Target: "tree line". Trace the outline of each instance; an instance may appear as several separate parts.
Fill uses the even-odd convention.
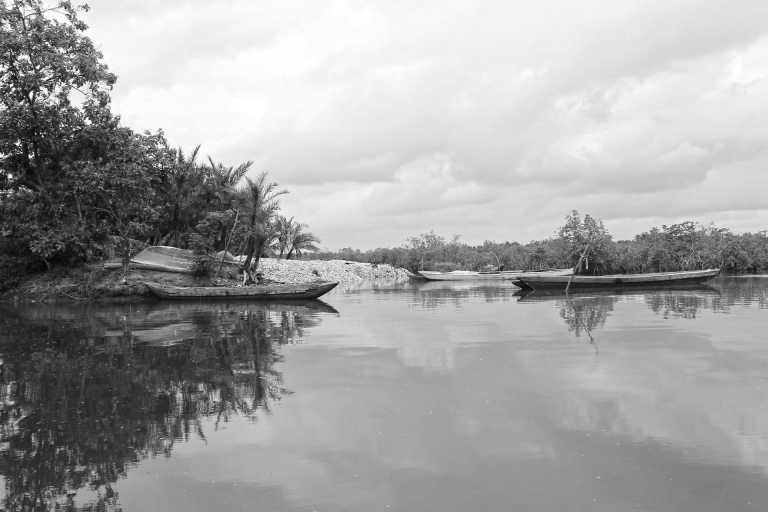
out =
[[[247,255],[246,269],[255,269],[262,254],[291,258],[316,248],[317,240],[304,223],[280,214],[279,199],[285,192],[264,173],[251,173],[252,161],[232,166],[199,158],[199,147],[188,153],[170,146],[163,132],[137,132],[123,125],[110,108],[110,95],[116,79],[85,32],[87,27],[80,17],[86,8],[64,0],[52,6],[40,0],[0,0],[0,279],[4,284],[25,272],[49,269],[58,264],[73,266],[117,253],[125,260],[143,244],[160,244],[192,249],[201,254],[225,250]]]
[[[486,241],[478,245],[464,244],[457,235],[449,239],[433,232],[410,237],[403,246],[362,251],[350,248],[317,254],[322,259],[342,259],[395,265],[415,271],[423,269],[448,271],[459,269],[479,270],[506,269],[524,269],[531,270],[576,267],[581,259],[580,274],[634,273],[719,268],[726,273],[755,273],[768,271],[768,232],[736,234],[725,228],[688,221],[653,228],[637,235],[633,239],[615,241],[600,219],[574,211],[566,217],[563,225],[550,238],[526,243]]]

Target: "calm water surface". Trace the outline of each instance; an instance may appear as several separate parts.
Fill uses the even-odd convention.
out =
[[[0,308],[0,444],[0,482],[4,510],[208,511],[213,510],[315,511],[766,511],[768,505],[768,278],[720,278],[711,287],[693,290],[519,297],[512,286],[439,283],[332,293],[322,302],[289,304],[151,303],[134,305]]]

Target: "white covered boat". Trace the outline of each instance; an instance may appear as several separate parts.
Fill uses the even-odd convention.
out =
[[[573,269],[569,268],[567,269],[559,269],[539,271],[525,271],[519,270],[482,272],[459,270],[449,272],[427,271],[419,271],[417,274],[424,279],[432,281],[467,281],[490,280],[503,280],[516,281],[529,276],[536,275],[563,276],[569,276],[573,273]]]

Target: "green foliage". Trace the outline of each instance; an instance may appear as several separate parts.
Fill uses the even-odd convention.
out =
[[[253,272],[258,266],[259,259],[265,250],[271,245],[276,233],[274,226],[274,221],[279,210],[279,198],[288,192],[278,189],[278,183],[267,181],[267,172],[262,172],[254,179],[246,178],[246,184],[240,192],[241,208],[244,213],[242,227],[239,233],[244,246],[246,259],[242,268],[247,272]]]
[[[109,109],[109,92],[116,79],[101,61],[101,55],[83,32],[88,27],[78,18],[79,10],[66,1],[52,8],[36,0],[18,0],[9,5],[6,1],[0,4],[0,210],[0,231],[15,255],[43,261],[48,266],[54,263],[75,264],[101,255],[112,234],[122,238],[121,251],[129,250],[129,239],[147,235],[158,218],[155,190],[169,162],[168,149],[162,134],[137,134],[120,125]]]
[[[40,0],[0,0],[0,247],[5,255],[0,264],[10,269],[10,262],[26,261],[24,268],[62,264],[70,266],[103,257],[115,248],[126,266],[134,242],[193,249],[201,255],[200,273],[207,269],[202,256],[230,245],[236,251],[249,253],[249,263],[256,263],[276,232],[273,220],[278,210],[278,196],[284,194],[263,173],[239,188],[253,162],[229,166],[209,160],[198,162],[199,146],[190,153],[170,148],[162,132],[138,134],[123,126],[110,110],[110,92],[115,80],[90,39],[83,34],[88,27],[79,18],[81,9],[65,1],[51,6]],[[315,248],[316,236],[304,231],[305,225],[295,223],[285,251],[292,256]]]
[[[575,211],[565,218],[565,223],[552,238],[530,242],[524,245],[514,242],[499,243],[488,241],[476,246],[462,243],[455,236],[451,242],[432,232],[409,238],[402,247],[380,248],[364,252],[350,248],[316,255],[321,259],[340,259],[376,263],[385,263],[415,271],[422,269],[447,271],[459,269],[478,270],[502,267],[507,270],[528,269],[564,268],[574,266],[589,245],[582,272],[594,274],[627,273],[685,270],[708,268],[721,268],[723,272],[768,272],[768,232],[736,234],[713,225],[705,226],[689,221],[669,226],[656,227],[638,235],[632,240],[614,241],[600,220],[588,215],[583,217]]]
[[[314,245],[320,241],[313,233],[304,230],[309,226],[302,223],[296,222],[293,217],[287,218],[288,217],[277,215],[273,223],[274,229],[274,234],[273,249],[279,258],[291,259],[292,256],[299,258],[307,251],[319,251],[318,247]]]
[[[192,274],[197,277],[205,277],[210,276],[213,271],[214,259],[210,256],[211,250],[210,240],[203,234],[195,233],[191,233],[188,237],[188,242],[189,248],[193,251]]]
[[[603,274],[612,267],[614,259],[614,248],[611,235],[606,230],[601,220],[594,218],[588,214],[583,217],[575,210],[565,218],[565,223],[558,231],[558,238],[562,246],[563,253],[559,261],[566,262],[565,267],[576,267],[581,263],[580,273]]]

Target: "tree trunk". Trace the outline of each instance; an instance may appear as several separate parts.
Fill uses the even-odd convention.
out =
[[[248,240],[248,245],[246,251],[247,256],[242,268],[244,275],[244,284],[249,284],[257,281],[255,275],[266,240],[265,237],[258,235],[251,235]]]
[[[253,261],[252,268],[254,273],[257,271],[261,256],[263,252],[266,240],[264,237],[257,237],[255,245],[255,249],[253,257]]]
[[[129,271],[130,261],[130,239],[126,236],[121,236],[121,241],[120,243],[121,247],[122,277],[123,283],[127,282],[127,276]]]
[[[252,276],[250,275],[250,271],[251,263],[253,259],[253,254],[255,247],[255,239],[253,235],[250,235],[247,240],[247,244],[245,249],[246,259],[242,266],[242,270],[244,274],[243,279],[244,277],[243,283],[245,284],[252,280]]]
[[[228,249],[238,223],[239,214],[239,210],[236,210],[236,214],[234,219],[233,226],[227,238],[225,238],[225,242],[222,255],[218,269],[215,277],[218,278],[223,266],[224,260],[227,254]]]

